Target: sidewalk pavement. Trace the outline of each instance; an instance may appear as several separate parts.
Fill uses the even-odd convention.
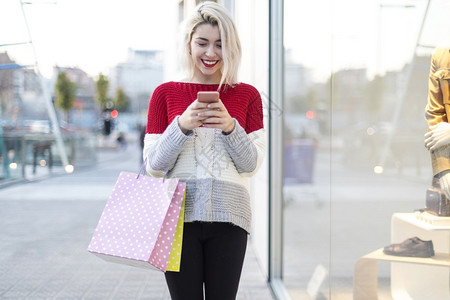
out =
[[[0,192],[0,299],[170,299],[162,272],[141,269],[112,263],[108,263],[89,253],[86,250],[105,204],[120,171],[136,172],[140,165],[140,148],[130,144],[126,150],[102,150],[99,154],[97,166],[80,169],[69,175],[55,175],[41,180],[4,187]],[[252,250],[252,244],[250,240],[245,261],[237,300],[253,299],[258,300],[273,299],[265,277]]]

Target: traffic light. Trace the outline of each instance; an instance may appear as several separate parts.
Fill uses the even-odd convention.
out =
[[[306,115],[307,118],[311,120],[315,118],[315,112],[311,110],[308,110],[305,115]]]
[[[105,136],[111,135],[110,134],[114,127],[114,119],[118,117],[119,113],[115,108],[114,110],[114,106],[112,102],[108,102],[106,106],[103,110],[102,116],[103,122],[103,127],[102,131]]]
[[[114,109],[115,110],[112,110],[110,114],[111,118],[113,118],[113,119],[118,117],[119,113],[118,111]]]
[[[111,120],[107,118],[105,120],[104,118],[103,125],[103,134],[107,136],[111,134],[111,126],[112,128]]]

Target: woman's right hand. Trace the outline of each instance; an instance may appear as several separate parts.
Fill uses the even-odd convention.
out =
[[[208,110],[207,103],[202,103],[196,100],[188,107],[179,118],[178,122],[181,130],[186,134],[194,129],[203,125],[203,121],[208,117],[198,115],[203,111]]]

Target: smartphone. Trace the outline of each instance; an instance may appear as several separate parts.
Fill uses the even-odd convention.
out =
[[[197,97],[198,101],[204,103],[211,103],[218,102],[219,100],[219,92],[213,91],[205,91],[201,92],[198,92]]]

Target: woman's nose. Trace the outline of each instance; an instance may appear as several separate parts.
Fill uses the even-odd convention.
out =
[[[208,46],[206,50],[206,55],[209,57],[214,57],[215,55],[215,51],[214,46]]]

